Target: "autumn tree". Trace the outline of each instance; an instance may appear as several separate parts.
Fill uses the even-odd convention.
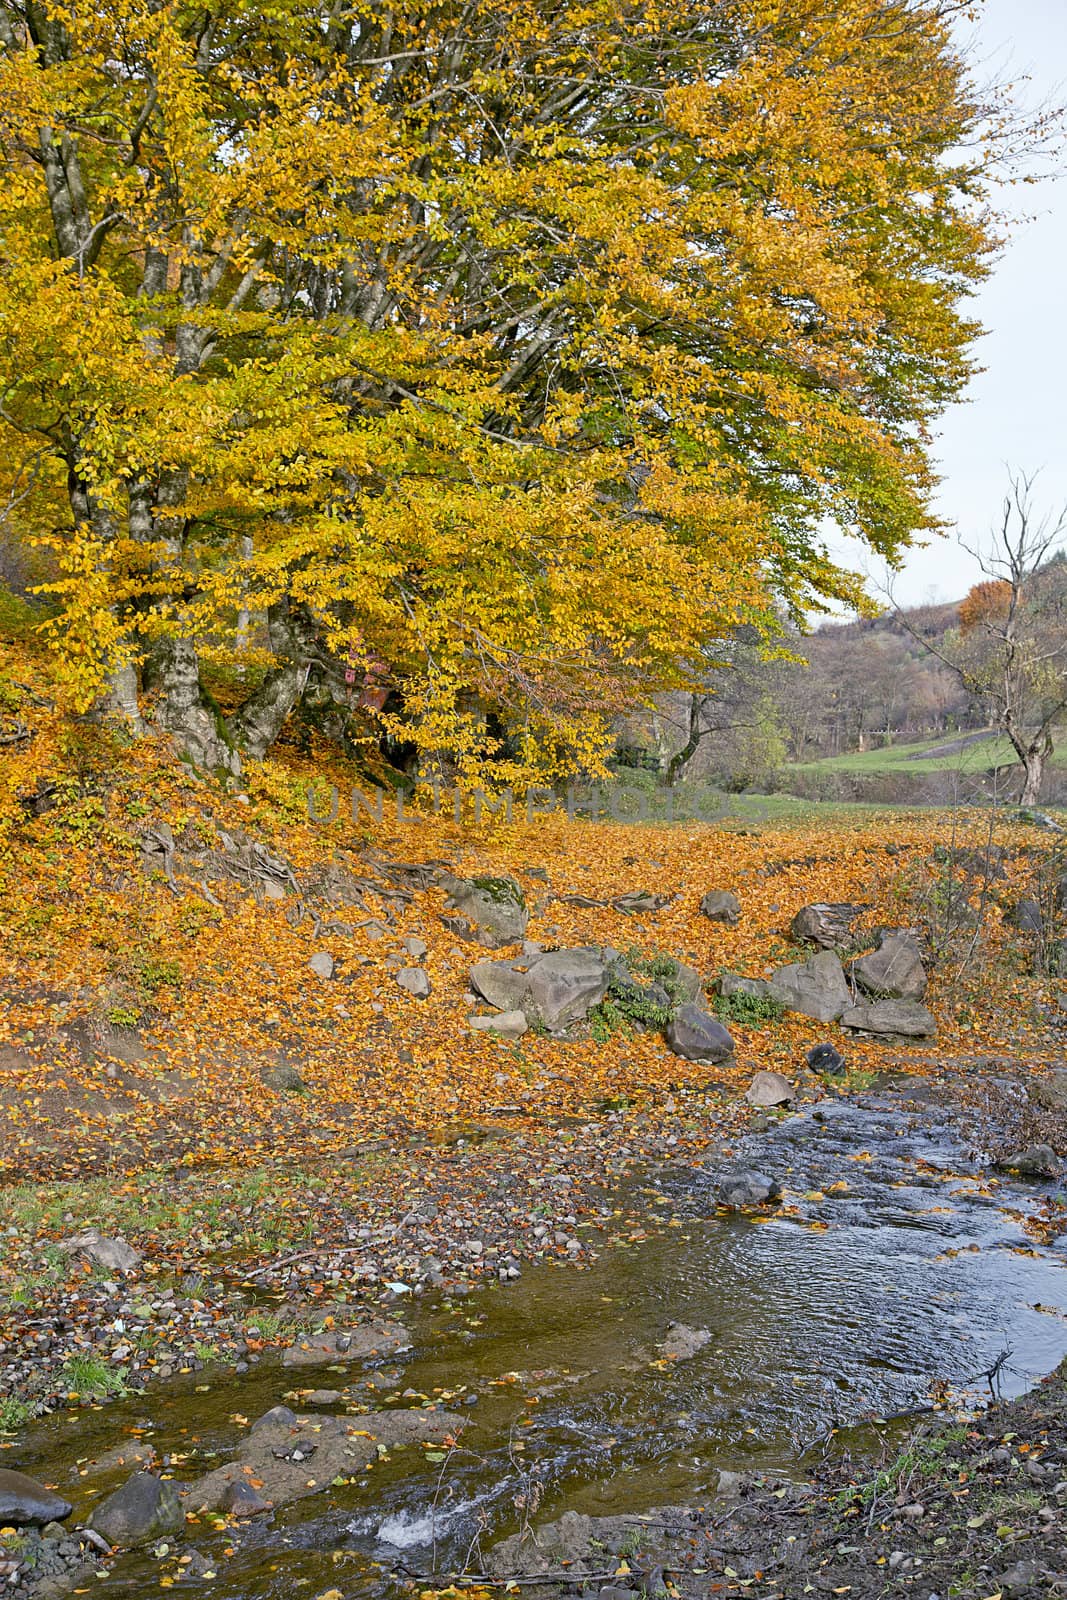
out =
[[[827,557],[819,529],[829,516],[890,557],[930,523],[926,426],[966,380],[973,327],[958,309],[991,244],[980,211],[985,155],[961,156],[982,117],[950,33],[950,0],[663,0],[427,0],[189,4],[187,0],[0,0],[0,499],[20,483],[19,528],[52,552],[55,649],[76,706],[105,698],[135,732],[154,721],[200,766],[236,772],[243,754],[262,755],[308,690],[469,773],[493,754],[506,774],[597,757],[612,717],[658,690],[693,687],[716,639],[858,591]],[[204,656],[258,646],[250,694],[224,716],[203,689]]]

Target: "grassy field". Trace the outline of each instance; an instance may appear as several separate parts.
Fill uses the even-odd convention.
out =
[[[791,764],[784,771],[797,774],[838,773],[863,777],[890,774],[910,774],[915,776],[943,772],[977,775],[997,766],[1008,766],[1015,761],[1014,753],[1005,738],[992,736],[959,749],[957,740],[952,738],[891,746],[808,762]],[[1067,749],[1055,752],[1051,765],[1067,766]]]

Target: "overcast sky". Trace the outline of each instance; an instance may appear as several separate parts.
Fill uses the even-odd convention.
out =
[[[940,513],[973,538],[987,531],[1001,500],[1009,466],[1039,473],[1034,501],[1058,507],[1067,501],[1067,177],[1010,188],[1002,197],[1019,221],[989,280],[970,304],[987,331],[976,352],[984,370],[972,381],[966,403],[955,406],[944,416],[935,450],[943,480],[937,502]],[[981,76],[1018,82],[1017,95],[1026,106],[1067,101],[1067,0],[984,0],[980,22],[968,32]],[[980,574],[952,537],[911,552],[894,584],[899,601],[913,605],[929,598],[957,599]],[[884,575],[853,544],[848,562],[882,581]],[[845,541],[837,541],[836,552],[844,555]]]

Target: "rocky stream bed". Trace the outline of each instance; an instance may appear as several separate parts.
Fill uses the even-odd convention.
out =
[[[4,1466],[51,1487],[63,1501],[3,1540],[0,1582],[21,1599],[87,1589],[102,1595],[142,1595],[174,1584],[223,1600],[398,1596],[467,1578],[546,1593],[799,1595],[812,1590],[875,1596],[899,1585],[923,1595],[1053,1594],[1064,1580],[1061,1523],[1067,1465],[1060,1380],[1039,1388],[1067,1354],[1067,1251],[1033,1226],[1047,1183],[998,1176],[975,1143],[974,1124],[913,1078],[856,1097],[828,1095],[692,1164],[665,1154],[601,1193],[605,1247],[576,1263],[538,1264],[464,1293],[444,1285],[416,1299],[399,1295],[371,1321],[349,1326],[354,1307],[327,1312],[280,1360],[266,1353],[242,1373],[206,1364],[108,1404],[40,1419],[4,1455]],[[995,1408],[968,1424],[990,1398],[1028,1395],[1014,1429]],[[0,1509],[16,1490],[0,1476]]]

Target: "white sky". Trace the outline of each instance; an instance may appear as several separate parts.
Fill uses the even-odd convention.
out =
[[[942,481],[936,508],[973,541],[988,529],[1000,505],[1009,468],[1040,472],[1033,497],[1038,508],[1067,502],[1067,178],[1013,186],[1002,193],[1003,206],[1019,219],[1006,249],[968,307],[987,330],[975,353],[984,370],[972,381],[966,402],[952,407],[943,417],[936,450]],[[978,78],[1016,82],[1016,97],[1027,107],[1067,102],[1067,0],[985,0],[973,36]],[[981,574],[951,536],[909,553],[893,585],[897,601],[907,604],[959,598]],[[870,574],[875,588],[884,581],[884,573],[856,543],[835,537],[830,544],[838,558]]]

